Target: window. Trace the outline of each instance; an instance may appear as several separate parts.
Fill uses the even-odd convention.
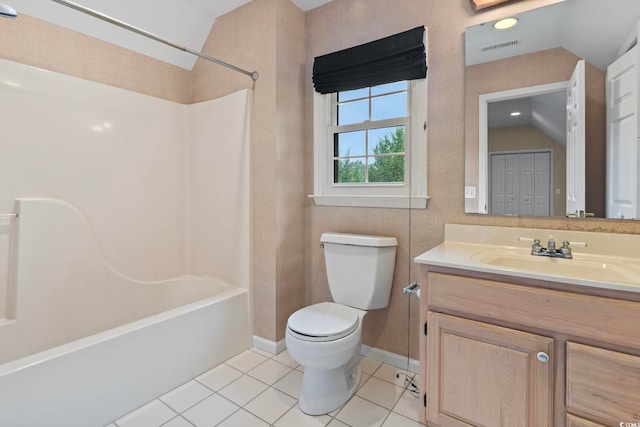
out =
[[[426,188],[426,79],[402,81],[359,89],[327,94],[314,94],[314,149],[315,167],[314,200],[316,204],[341,206],[425,208],[427,203]]]
[[[333,184],[369,183],[404,183],[405,153],[404,145],[408,114],[408,83],[404,81],[379,86],[337,93],[335,103],[332,108],[332,113],[336,115],[332,120],[332,127],[334,150]]]

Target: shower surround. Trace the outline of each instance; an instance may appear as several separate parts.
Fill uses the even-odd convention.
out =
[[[250,310],[249,193],[249,113],[252,91],[245,90],[214,100],[191,105],[180,104],[0,59],[0,110],[4,125],[0,159],[0,213],[20,212],[19,218],[0,217],[0,332],[8,341],[23,342],[0,355],[0,395],[13,396],[12,408],[19,393],[7,393],[17,379],[27,387],[42,381],[69,379],[71,387],[59,391],[61,408],[72,408],[83,394],[106,400],[113,413],[98,419],[101,423],[131,410],[131,403],[113,402],[129,385],[125,381],[107,386],[82,380],[89,385],[84,390],[73,385],[74,366],[92,370],[92,362],[102,366],[106,354],[131,355],[118,359],[111,376],[137,371],[136,364],[154,355],[139,347],[123,345],[149,326],[148,348],[177,358],[146,364],[157,369],[187,362],[173,347],[169,337],[193,337],[191,345],[181,341],[190,358],[199,362],[164,381],[151,381],[156,386],[128,394],[128,401],[142,403],[187,380],[193,369],[202,371],[249,346],[251,334]],[[218,344],[225,338],[223,325],[238,336],[227,349]],[[31,412],[54,417],[57,409],[26,405]],[[39,316],[41,322],[32,329],[22,327]],[[208,310],[186,320],[186,311]],[[167,335],[170,342],[154,341],[158,334]],[[228,300],[229,304],[213,304],[214,300]],[[65,362],[69,373],[60,377]],[[155,324],[167,324],[165,333]],[[154,378],[154,371],[145,371],[148,378]],[[115,344],[109,351],[105,341]]]

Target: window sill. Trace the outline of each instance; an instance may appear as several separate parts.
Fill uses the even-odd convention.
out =
[[[314,204],[318,206],[332,206],[355,207],[378,208],[401,208],[426,209],[430,196],[415,196],[411,197],[405,196],[376,196],[334,195],[308,195],[314,200]]]

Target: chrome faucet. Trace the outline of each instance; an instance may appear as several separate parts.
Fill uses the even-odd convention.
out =
[[[547,244],[547,248],[541,247],[539,239],[534,239],[534,242],[531,248],[531,255],[537,256],[558,257],[556,258],[572,259],[572,253],[569,241],[564,240],[562,246],[558,249],[556,249],[556,243],[552,236],[550,236]]]

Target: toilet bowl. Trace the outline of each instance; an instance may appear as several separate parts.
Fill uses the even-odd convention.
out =
[[[368,310],[379,309],[388,306],[393,275],[397,242],[393,237],[370,236],[338,233],[323,233],[321,240],[325,253],[325,262],[330,291],[335,302],[323,302],[299,309],[289,317],[285,335],[285,342],[291,357],[304,367],[303,382],[299,402],[300,409],[307,414],[314,415],[329,413],[348,401],[355,392],[361,377],[359,366],[362,341],[362,321]]]
[[[305,368],[299,404],[301,411],[311,415],[319,415],[333,411],[349,399],[355,392],[361,376],[359,365],[361,342],[362,322],[366,311],[330,302],[323,302],[298,310],[289,318],[285,338],[286,345],[290,355]]]

